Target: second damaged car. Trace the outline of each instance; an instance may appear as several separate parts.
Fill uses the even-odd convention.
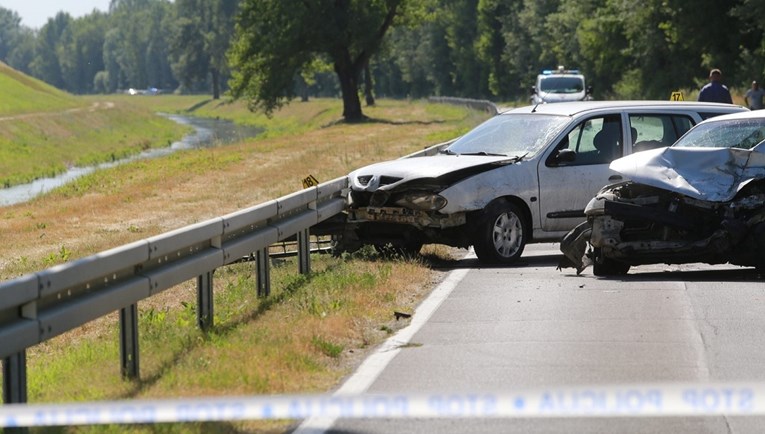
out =
[[[560,245],[566,257],[561,266],[573,265],[580,272],[591,264],[594,274],[599,276],[626,274],[631,266],[658,263],[674,264],[689,263],[730,264],[755,267],[765,273],[765,113],[756,111],[722,116],[707,120],[694,127],[670,147],[636,153],[611,162],[610,168],[630,180],[606,186],[590,202],[585,210],[587,220],[568,233]]]

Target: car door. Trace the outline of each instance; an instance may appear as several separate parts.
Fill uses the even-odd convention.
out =
[[[624,155],[624,136],[622,118],[619,113],[591,117],[583,120],[570,129],[554,148],[538,165],[539,204],[542,229],[547,232],[568,231],[584,219],[584,208],[600,189],[605,185],[621,180],[621,176],[609,169],[609,162]]]

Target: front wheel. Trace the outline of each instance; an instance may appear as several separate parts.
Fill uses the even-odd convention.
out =
[[[505,264],[512,264],[520,257],[529,238],[529,226],[520,208],[515,204],[503,200],[494,202],[488,206],[478,220],[474,242],[474,249],[479,260],[484,263]]]

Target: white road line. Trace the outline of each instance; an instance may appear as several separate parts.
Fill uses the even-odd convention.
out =
[[[412,317],[410,324],[385,341],[376,351],[369,356],[335,393],[335,395],[361,394],[366,392],[386,367],[398,353],[403,345],[409,343],[411,339],[429,319],[441,304],[464,278],[470,270],[469,268],[453,270],[446,277],[418,307]],[[304,421],[294,430],[292,434],[322,434],[327,432],[335,422],[337,418],[309,418]],[[475,256],[472,250],[463,258],[474,258]]]

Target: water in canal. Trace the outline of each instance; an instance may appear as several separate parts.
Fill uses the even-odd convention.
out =
[[[165,148],[151,149],[129,158],[121,160],[88,167],[74,167],[62,174],[52,178],[39,179],[31,183],[0,189],[0,206],[10,205],[23,202],[96,170],[112,167],[119,164],[140,159],[154,158],[180,150],[201,148],[231,143],[258,135],[263,130],[255,127],[238,125],[230,121],[224,120],[191,117],[171,114],[162,115],[178,123],[192,126],[195,131]]]

